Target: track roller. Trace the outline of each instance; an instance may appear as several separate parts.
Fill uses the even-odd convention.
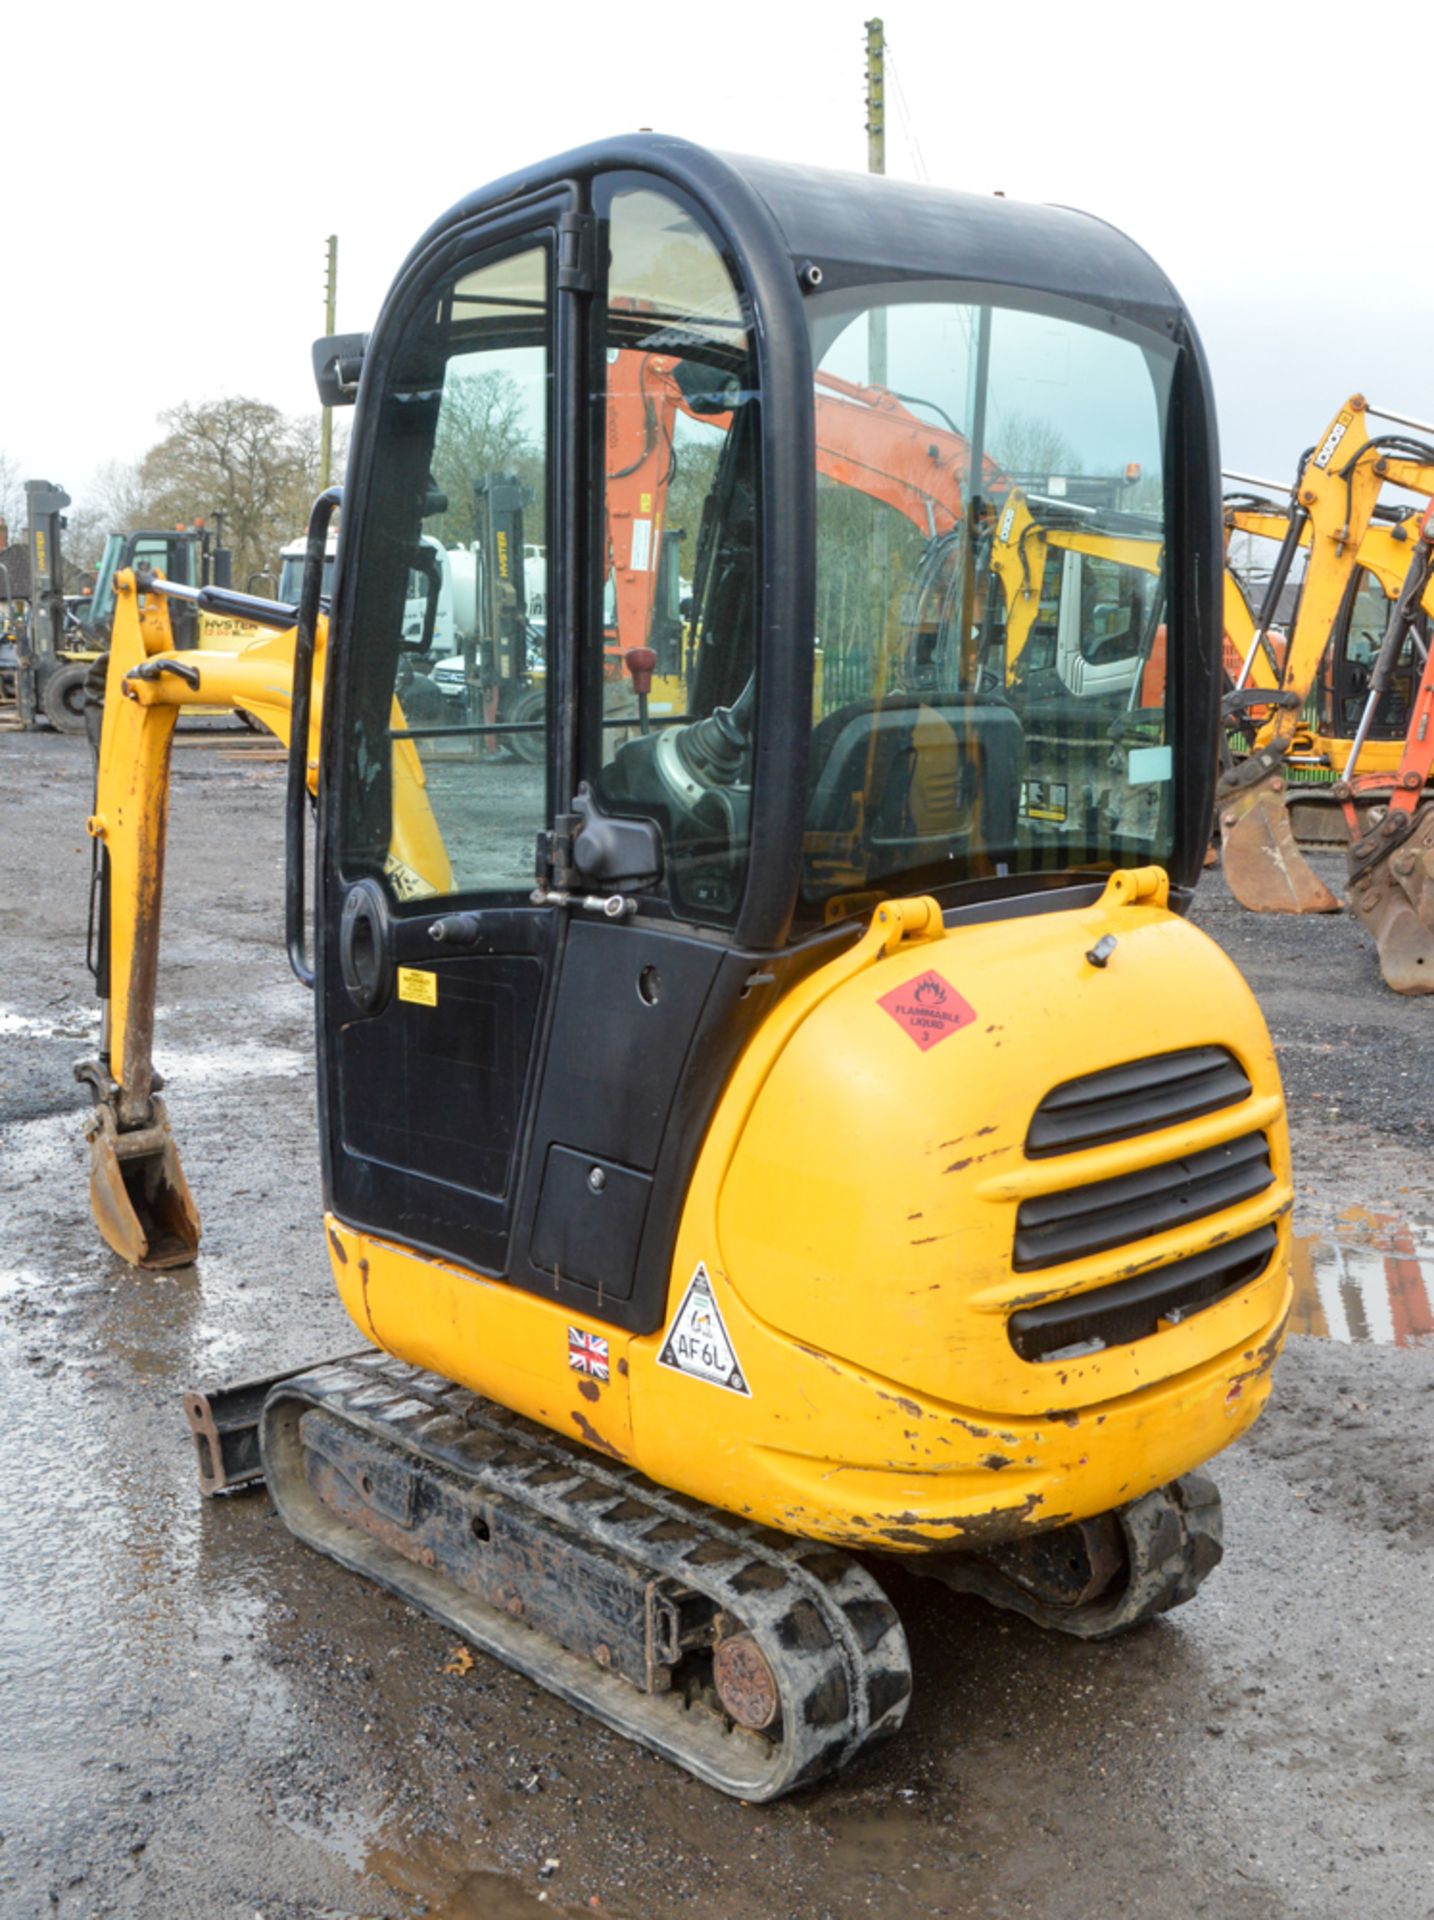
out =
[[[912,1684],[900,1619],[870,1575],[847,1555],[772,1532],[671,1493],[431,1374],[377,1355],[331,1364],[273,1386],[259,1423],[264,1475],[283,1520],[298,1537],[442,1621],[463,1639],[716,1788],[749,1801],[767,1801],[843,1766],[902,1723]]]

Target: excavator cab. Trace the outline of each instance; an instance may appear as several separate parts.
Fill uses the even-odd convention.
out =
[[[571,153],[461,202],[418,242],[367,341],[318,346],[326,398],[358,387],[329,621],[320,605],[331,494],[315,509],[292,659],[287,930],[294,968],[316,991],[327,1240],[339,1293],[372,1353],[219,1401],[195,1419],[212,1461],[247,1420],[273,1497],[295,1533],[446,1620],[461,1635],[724,1791],[763,1801],[841,1765],[901,1724],[911,1684],[901,1623],[856,1549],[889,1555],[1073,1634],[1109,1635],[1189,1598],[1220,1557],[1219,1498],[1198,1468],[1256,1417],[1288,1312],[1289,1149],[1270,1037],[1233,966],[1181,916],[1202,865],[1215,767],[1221,649],[1218,469],[1208,378],[1192,323],[1149,258],[1102,223],[1072,213],[713,155],[676,140],[639,136]],[[1117,704],[1062,682],[1037,697],[1003,670],[1006,613],[987,556],[1015,474],[1140,472],[1146,528],[1130,552],[1090,550],[1089,643],[1148,652]],[[475,482],[496,471],[523,489],[523,542],[544,556],[544,620],[528,625],[526,709],[425,715],[406,700],[404,622],[415,550],[473,551]],[[111,927],[142,919],[151,874],[122,854],[117,699],[93,826],[115,871]],[[152,631],[110,669],[134,728],[183,695]],[[309,792],[317,782],[317,875],[304,881]]]
[[[457,213],[405,268],[366,351],[339,546],[335,654],[347,667],[327,700],[319,963],[329,1181],[338,1214],[390,1234],[412,1220],[430,1250],[504,1275],[505,1284],[649,1331],[664,1302],[673,1226],[713,1098],[759,1006],[884,898],[930,889],[944,906],[1094,883],[1116,867],[1160,863],[1190,885],[1213,752],[1207,662],[1215,578],[1190,530],[1207,505],[1211,440],[1203,373],[1159,282],[1125,243],[1103,236],[1076,289],[1053,286],[1040,235],[1069,216],[1031,212],[1018,266],[1004,265],[1001,208],[849,183],[816,191],[805,174],[723,162],[660,141],[590,161],[517,212],[504,195]],[[979,543],[1033,434],[1076,468],[1172,475],[1167,513],[1178,633],[1166,706],[1138,746],[1109,747],[1107,714],[1093,729],[1075,692],[1028,714],[1012,691],[980,688]],[[527,490],[526,536],[546,544],[549,612],[535,679],[547,689],[541,718],[420,725],[402,701],[401,613],[412,554],[425,536],[468,545],[476,481],[499,465]],[[872,491],[819,474],[812,456],[814,378],[826,372],[902,399],[917,419],[960,438],[964,516],[939,644],[917,687],[902,623],[931,535]],[[675,708],[635,724],[632,688],[604,645],[602,585],[612,566],[657,575],[667,527],[683,528],[679,568],[691,578],[686,664]],[[1152,573],[1090,558],[1075,604],[1095,658],[1109,642],[1109,607],[1154,604]],[[395,853],[395,757],[416,755],[444,869],[416,872]],[[653,482],[634,497],[624,475],[653,454],[654,408],[608,403],[604,375],[617,365],[639,398],[669,373],[684,403],[663,431]],[[509,735],[526,748],[495,759],[464,746]],[[709,1057],[702,1096],[684,1084],[684,1062]],[[825,670],[814,702],[814,635]]]

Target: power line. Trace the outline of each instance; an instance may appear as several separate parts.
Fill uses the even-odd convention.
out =
[[[916,132],[914,119],[908,105],[895,59],[888,46],[886,50],[886,60],[894,84],[898,109],[917,173],[921,183],[929,184],[930,177]]]

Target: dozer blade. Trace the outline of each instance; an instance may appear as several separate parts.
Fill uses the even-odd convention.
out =
[[[1300,914],[1339,912],[1340,902],[1311,869],[1297,845],[1284,801],[1284,778],[1276,773],[1220,800],[1223,864],[1229,888],[1241,905],[1252,911]]]
[[[1392,990],[1405,995],[1434,993],[1434,809],[1421,814],[1415,827],[1394,846],[1380,851],[1360,869],[1357,854],[1352,850],[1351,904],[1360,921],[1375,941],[1383,977]]]
[[[162,1101],[157,1096],[152,1099],[152,1120],[146,1127],[122,1133],[109,1103],[97,1103],[86,1131],[91,1153],[90,1194],[93,1217],[103,1238],[127,1263],[153,1271],[191,1264],[199,1245],[199,1217],[180,1164]]]

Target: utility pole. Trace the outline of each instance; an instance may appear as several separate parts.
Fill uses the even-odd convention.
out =
[[[879,175],[885,174],[885,46],[883,21],[878,17],[866,22],[868,172]],[[874,308],[869,315],[869,384],[884,387],[887,383],[887,317],[884,308]]]
[[[337,235],[329,235],[326,245],[325,317],[325,336],[333,336],[336,327]],[[325,491],[331,483],[333,427],[332,408],[325,406],[322,411],[320,488]]]

